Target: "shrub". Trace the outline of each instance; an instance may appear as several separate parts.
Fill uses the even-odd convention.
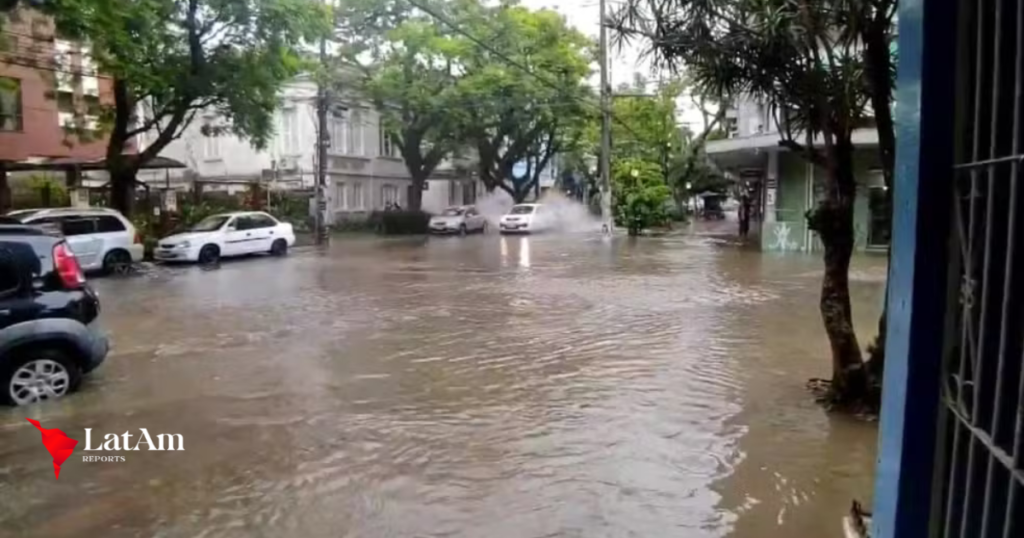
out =
[[[614,212],[617,225],[626,228],[631,236],[639,235],[644,229],[664,224],[668,219],[666,212],[666,204],[671,198],[671,192],[661,175],[657,165],[636,159],[620,161],[612,167],[614,187]]]
[[[412,235],[428,233],[431,214],[421,210],[392,210],[390,211],[374,211],[367,221],[370,226],[379,233],[385,235]]]

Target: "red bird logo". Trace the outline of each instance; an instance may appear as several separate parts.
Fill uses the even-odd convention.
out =
[[[42,427],[38,421],[28,418],[25,419],[35,426],[42,433],[42,442],[44,446],[53,458],[53,463],[55,476],[59,481],[59,475],[61,466],[72,453],[79,441],[70,438],[62,431],[58,429],[47,429]]]

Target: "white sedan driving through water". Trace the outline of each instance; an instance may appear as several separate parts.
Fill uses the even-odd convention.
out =
[[[502,216],[499,222],[499,230],[501,234],[514,233],[530,233],[539,232],[551,229],[555,225],[554,214],[542,204],[532,203],[514,205],[506,215]]]
[[[154,250],[154,259],[161,261],[184,261],[206,263],[216,262],[219,258],[259,253],[268,253],[282,257],[295,242],[295,235],[291,224],[285,223],[264,212],[234,212],[209,216],[192,227],[188,231],[162,238]]]

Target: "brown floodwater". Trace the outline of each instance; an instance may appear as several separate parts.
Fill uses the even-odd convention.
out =
[[[115,348],[107,361],[73,397],[24,409],[0,409],[0,535],[48,537],[434,537],[820,537],[840,535],[840,520],[853,498],[871,501],[876,425],[824,414],[803,389],[807,377],[828,376],[828,349],[816,309],[820,261],[813,256],[757,254],[700,237],[604,241],[585,237],[504,238],[488,236],[428,240],[338,239],[326,254],[307,249],[284,259],[257,258],[224,263],[219,269],[155,268],[130,278],[95,279]],[[881,299],[885,260],[858,257],[852,274],[855,315],[863,341],[871,336]],[[85,451],[85,428],[90,428],[94,449],[105,434],[181,433],[185,451]],[[27,416],[81,441],[54,481],[51,459]],[[88,462],[87,455],[122,456],[123,462]]]

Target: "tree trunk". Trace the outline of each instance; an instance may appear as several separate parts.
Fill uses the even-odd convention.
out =
[[[136,175],[134,170],[128,169],[122,169],[118,170],[111,170],[109,186],[110,190],[110,206],[120,212],[126,217],[130,218],[133,214],[135,202],[135,195]]]
[[[887,224],[891,231],[893,205],[892,203],[896,145],[891,105],[892,97],[892,59],[888,42],[889,21],[879,13],[877,20],[863,28],[862,39],[865,43],[864,54],[866,75],[869,83],[870,98],[875,117],[879,139],[879,150],[883,173],[884,182],[887,188],[885,194],[889,217]],[[877,337],[868,347],[868,371],[878,384],[884,371],[885,327],[887,318],[888,280],[885,289],[885,303],[879,320]],[[887,263],[890,257],[891,248],[887,256]]]
[[[5,213],[11,209],[11,194],[5,162],[0,162],[0,213]]]
[[[414,211],[420,211],[422,207],[423,190],[426,180],[424,177],[412,177],[411,187],[408,192],[407,209]]]
[[[834,151],[837,155],[830,173],[832,185],[827,199],[821,201],[808,218],[809,227],[818,233],[824,247],[824,274],[819,305],[824,326],[830,342],[832,357],[832,398],[835,403],[848,404],[864,401],[868,394],[867,376],[853,324],[849,284],[849,268],[855,241],[853,218],[856,187],[852,169],[852,145],[838,143]]]

